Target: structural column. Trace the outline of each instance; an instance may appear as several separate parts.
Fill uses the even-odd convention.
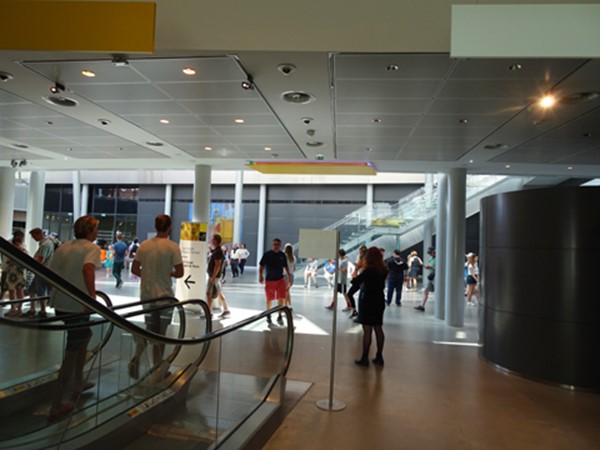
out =
[[[89,186],[88,184],[84,184],[82,185],[81,194],[81,203],[80,216],[84,216],[88,214],[88,206],[89,190]]]
[[[266,219],[267,188],[265,184],[260,184],[259,201],[258,224],[257,238],[256,255],[257,266],[261,256],[265,250],[265,241]]]
[[[234,200],[234,223],[233,238],[233,242],[237,243],[241,242],[242,238],[242,207],[243,185],[243,170],[236,171],[235,195]]]
[[[30,180],[27,205],[27,216],[26,227],[27,231],[37,227],[42,227],[43,221],[45,190],[45,172],[41,171],[35,171],[30,173]],[[36,243],[27,232],[26,235],[26,247],[32,256],[37,248]]]
[[[426,174],[425,183],[425,208],[427,212],[433,207],[433,174]],[[432,246],[433,242],[433,220],[427,220],[423,226],[423,251],[424,255],[428,248]]]
[[[12,228],[14,212],[15,182],[15,170],[11,168],[6,168],[2,167],[0,170],[0,236],[6,239],[10,239],[12,232]]]
[[[372,223],[373,219],[374,189],[373,184],[367,184],[366,188],[366,226],[368,227]]]
[[[171,216],[172,210],[172,196],[173,188],[172,184],[166,184],[165,187],[165,197],[164,214]]]
[[[465,305],[464,294],[464,262],[465,240],[466,188],[466,169],[456,168],[448,171],[448,196],[446,244],[446,253],[445,257],[446,267],[446,297],[445,301],[446,309],[445,321],[447,325],[455,327],[462,327],[464,323],[464,309]]]
[[[193,193],[193,210],[192,221],[195,222],[208,223],[210,218],[211,181],[211,166],[203,165],[195,165],[195,173]]]
[[[73,205],[72,209],[72,213],[73,223],[74,223],[78,216],[78,214],[81,210],[81,193],[80,172],[78,171],[73,171],[72,176]]]
[[[437,242],[436,249],[436,265],[435,292],[435,306],[434,315],[436,319],[444,320],[446,312],[445,304],[446,298],[446,290],[445,286],[446,278],[446,264],[445,260],[446,248],[446,230],[448,201],[447,190],[447,175],[439,173],[438,178],[437,191],[438,193],[436,235]]]

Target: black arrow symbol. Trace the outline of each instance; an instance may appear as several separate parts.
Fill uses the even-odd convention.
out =
[[[188,289],[191,289],[190,284],[195,284],[195,281],[190,281],[191,275],[187,275],[189,276],[184,280],[184,282]]]

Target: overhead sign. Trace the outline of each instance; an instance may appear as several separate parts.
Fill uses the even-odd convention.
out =
[[[204,298],[204,294],[206,289],[206,262],[208,249],[206,240],[208,227],[206,223],[181,222],[180,235],[180,248],[182,256],[184,269],[184,273],[183,277],[177,280],[176,291],[176,297],[181,300]]]
[[[335,230],[307,229],[299,229],[299,256],[302,258],[322,258],[327,259],[332,258],[336,259],[338,250],[339,240],[339,231]]]

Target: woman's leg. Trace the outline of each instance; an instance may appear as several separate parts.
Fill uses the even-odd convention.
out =
[[[376,358],[372,361],[376,364],[383,365],[383,359],[382,355],[384,344],[385,338],[383,330],[381,325],[373,327],[375,332],[377,348]]]
[[[471,284],[468,284],[467,287],[467,296],[466,294],[468,304],[471,304],[471,300],[473,293],[473,292],[475,285]]]
[[[372,326],[368,325],[363,325],[363,350],[361,358],[354,362],[359,365],[368,366],[369,362],[368,361],[368,357],[371,344]]]

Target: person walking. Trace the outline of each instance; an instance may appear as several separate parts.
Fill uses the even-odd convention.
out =
[[[425,311],[425,305],[428,299],[430,292],[434,292],[435,288],[434,283],[435,276],[436,256],[436,252],[434,247],[429,247],[427,253],[430,257],[428,264],[423,267],[431,272],[429,274],[427,277],[427,283],[426,287],[423,292],[423,296],[421,304],[413,308],[416,310],[423,312]]]
[[[340,248],[338,251],[338,260],[337,264],[338,270],[337,292],[343,295],[346,302],[346,307],[342,310],[343,312],[352,311],[349,317],[352,318],[357,315],[356,308],[347,295],[347,284],[349,269],[349,260],[344,249]],[[332,310],[334,308],[335,300],[335,296],[329,305],[324,308]]]
[[[239,265],[240,275],[243,275],[245,266],[248,258],[249,258],[250,254],[250,253],[247,248],[245,243],[241,243],[240,246],[238,253],[239,257]]]
[[[113,276],[116,281],[116,288],[119,289],[123,286],[123,280],[121,274],[125,264],[125,261],[128,255],[128,248],[127,244],[123,240],[123,236],[121,232],[116,232],[116,241],[113,245],[113,250],[114,254],[112,272]]]
[[[377,365],[384,366],[383,351],[385,337],[382,326],[385,303],[384,291],[387,274],[387,269],[380,250],[376,247],[370,247],[364,256],[362,272],[352,281],[352,286],[348,292],[348,296],[352,298],[355,293],[360,290],[358,320],[363,329],[362,357],[354,361],[357,365],[367,367],[369,363],[369,355],[373,332],[375,333],[377,349],[376,355],[372,362]]]
[[[467,303],[469,305],[476,305],[477,303],[472,301],[472,297],[474,294],[478,302],[479,298],[479,293],[477,287],[479,280],[479,272],[476,260],[476,256],[473,252],[466,255],[467,259],[466,268],[466,273],[467,293],[466,291]]]
[[[77,219],[73,226],[75,239],[61,245],[56,251],[50,263],[49,268],[94,299],[96,298],[95,281],[95,270],[101,267],[100,250],[93,242],[97,239],[99,221],[89,216],[84,216]],[[83,373],[86,360],[87,346],[92,336],[92,332],[89,327],[68,329],[63,361],[58,376],[58,387],[55,391],[55,397],[48,416],[48,421],[52,422],[65,418],[75,409],[75,401],[83,391],[93,388],[96,384],[87,380]],[[79,325],[88,323],[91,310],[58,289],[51,289],[50,305],[55,309],[56,316],[60,318],[64,316],[63,321],[66,325]],[[69,396],[66,402],[64,396]]]
[[[240,277],[239,276],[239,247],[237,243],[233,243],[232,248],[230,254],[230,265],[232,274],[232,278]]]
[[[168,238],[172,229],[172,222],[170,216],[160,213],[155,219],[156,236],[146,240],[138,248],[130,271],[141,279],[140,290],[140,297],[144,310],[172,303],[168,300],[162,301],[148,301],[163,297],[174,297],[172,278],[181,278],[184,274],[183,262],[179,246]],[[168,327],[171,322],[173,310],[168,308],[160,311],[154,311],[143,316],[148,330],[158,334],[165,335]],[[140,359],[147,345],[147,341],[143,339],[136,339],[136,351],[128,366],[130,376],[135,379],[139,378],[139,367]],[[163,365],[164,344],[153,344],[153,363],[156,368],[164,367],[161,373],[166,373],[168,366]]]
[[[212,315],[213,298],[218,298],[222,308],[222,312],[219,317],[224,318],[229,317],[231,313],[230,312],[225,298],[222,292],[221,278],[222,272],[225,268],[226,261],[222,245],[222,237],[218,234],[214,234],[211,239],[211,246],[212,248],[207,268],[208,279],[206,293],[206,299],[209,310]]]
[[[284,252],[286,256],[289,276],[287,280],[287,288],[285,301],[285,305],[292,309],[291,302],[291,288],[294,282],[294,274],[296,270],[296,260],[294,254],[293,247],[291,244],[287,243],[284,248]]]
[[[3,284],[2,289],[8,291],[9,296],[9,300],[22,300],[25,296],[24,292],[25,288],[25,269],[19,264],[5,257],[2,272]],[[17,248],[27,254],[24,244],[25,235],[23,231],[19,230],[14,230],[12,238],[10,242]],[[10,304],[10,309],[5,315],[8,317],[16,317],[21,316],[22,302]]]
[[[264,253],[259,263],[259,282],[265,285],[266,305],[266,310],[270,309],[273,301],[277,299],[278,305],[284,305],[287,294],[287,286],[286,279],[291,277],[287,263],[287,259],[284,253],[280,251],[281,245],[281,239],[275,238],[272,242],[272,249]],[[278,313],[277,323],[283,326],[283,321],[281,312]],[[270,326],[272,323],[270,313],[267,317],[267,322]]]
[[[412,251],[409,256],[407,264],[408,264],[409,270],[407,289],[417,289],[418,282],[417,278],[419,274],[420,270],[423,265],[423,261],[419,257],[417,251]]]
[[[33,228],[29,233],[34,240],[38,242],[38,248],[34,255],[34,259],[45,266],[49,266],[53,256],[55,248],[55,244],[50,238],[45,235],[44,231],[40,228]],[[34,316],[36,311],[35,306],[35,298],[40,297],[40,310],[37,317],[47,317],[46,306],[46,298],[48,291],[46,284],[42,278],[36,275],[33,280],[30,287],[29,292],[31,298],[29,311],[23,315],[30,316]]]

